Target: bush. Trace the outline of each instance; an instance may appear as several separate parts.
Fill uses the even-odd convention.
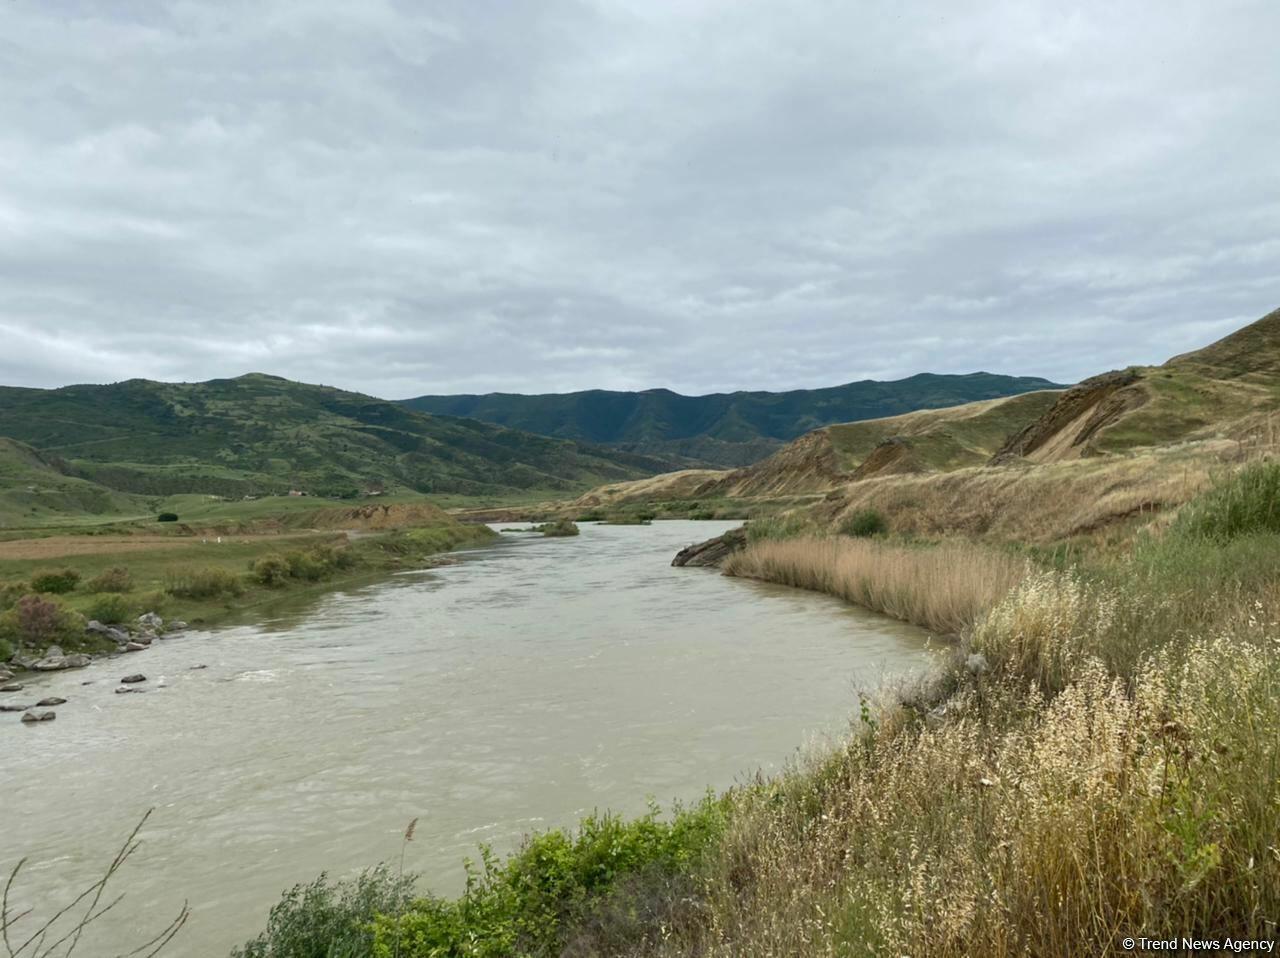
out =
[[[295,551],[289,551],[285,556],[289,569],[289,576],[295,579],[314,582],[324,578],[330,570],[324,561],[311,552]]]
[[[885,534],[888,530],[888,524],[884,517],[879,511],[872,509],[862,509],[848,517],[840,524],[840,532],[845,535],[855,537],[871,537]]]
[[[555,831],[530,837],[520,851],[503,862],[482,847],[482,868],[469,871],[466,892],[456,900],[429,898],[417,901],[401,919],[384,913],[377,919],[374,954],[391,958],[398,953],[405,958],[466,955],[472,958],[505,958],[512,955],[560,955],[577,926],[608,905],[613,894],[633,877],[641,874],[676,876],[692,872],[722,835],[728,818],[728,801],[709,797],[690,809],[676,809],[669,822],[661,819],[655,806],[645,815],[629,821],[610,814],[588,816],[574,833]]]
[[[271,553],[252,562],[250,569],[252,578],[261,585],[272,587],[283,585],[290,578],[290,565],[286,557],[278,553]]]
[[[119,593],[106,593],[97,596],[92,600],[86,610],[86,615],[90,618],[106,624],[116,624],[128,621],[132,616],[133,605]]]
[[[534,527],[533,531],[539,532],[546,537],[565,537],[576,536],[580,534],[579,528],[572,520],[564,519],[557,519],[550,522]]]
[[[22,596],[31,594],[32,590],[30,584],[26,582],[19,581],[0,584],[0,612],[10,609]]]
[[[384,864],[349,881],[331,884],[324,874],[310,884],[293,886],[271,910],[266,930],[241,948],[233,950],[231,958],[353,958],[370,955],[373,945],[373,923],[377,916],[387,914],[398,915],[406,910],[413,895],[413,878],[393,876]]]
[[[121,593],[130,591],[133,584],[131,574],[126,567],[116,566],[107,569],[97,575],[86,583],[86,589],[91,592],[98,593]]]
[[[31,584],[32,591],[39,593],[60,594],[68,593],[74,590],[80,579],[80,573],[67,567],[61,570],[41,570],[32,575]]]
[[[190,568],[177,570],[166,575],[165,591],[171,595],[184,598],[201,599],[214,598],[222,596],[240,596],[243,592],[243,584],[239,576],[228,570],[214,565],[201,568]]]
[[[174,522],[178,521],[179,517],[177,514],[170,512],[163,512],[157,515],[157,522]]]
[[[43,648],[51,644],[73,642],[83,639],[85,622],[82,616],[62,606],[60,602],[35,594],[20,597],[12,608],[0,616],[0,635],[8,644],[19,647]]]
[[[161,590],[154,590],[137,596],[136,607],[143,612],[150,612],[161,613],[171,605],[170,595]]]

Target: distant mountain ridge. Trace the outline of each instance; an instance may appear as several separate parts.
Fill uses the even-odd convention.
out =
[[[572,491],[593,483],[646,476],[670,467],[667,462],[575,441],[530,434],[475,420],[430,415],[366,395],[254,373],[239,377],[198,383],[173,383],[133,380],[107,385],[81,385],[50,389],[0,387],[0,435],[30,446],[28,470],[56,460],[58,474],[120,492],[153,495],[195,492],[229,495],[283,493],[292,489],[325,495],[346,495],[376,487],[411,489],[418,492],[484,495],[537,490]],[[17,446],[9,457],[18,462]]]
[[[1017,377],[979,372],[961,375],[922,373],[897,381],[865,380],[832,387],[775,392],[749,391],[687,396],[662,388],[635,392],[599,390],[533,395],[500,393],[452,395],[426,395],[400,401],[406,407],[431,414],[467,417],[543,435],[585,441],[637,453],[718,466],[742,466],[764,458],[794,438],[829,424],[877,418],[1063,387],[1039,377]]]

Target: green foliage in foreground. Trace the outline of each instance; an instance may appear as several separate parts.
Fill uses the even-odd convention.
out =
[[[233,950],[231,958],[362,958],[371,954],[373,945],[373,922],[379,914],[402,914],[412,899],[413,878],[393,875],[386,865],[381,865],[345,882],[330,882],[324,873],[309,885],[298,885],[289,890],[271,910],[266,930],[241,948]]]
[[[581,942],[585,929],[597,941],[608,940],[617,927],[633,923],[643,890],[668,889],[696,867],[720,839],[728,820],[728,800],[709,796],[690,808],[676,807],[667,819],[653,806],[647,814],[631,820],[607,813],[587,816],[574,832],[554,831],[531,836],[518,852],[503,860],[483,846],[481,866],[468,865],[467,890],[457,899],[429,897],[411,900],[412,879],[400,878],[383,864],[349,882],[331,883],[323,875],[310,885],[293,887],[272,910],[266,931],[234,953],[233,958],[506,958],[560,955],[569,941]]]
[[[1184,508],[1179,515],[1171,531],[1174,536],[1189,539],[1207,539],[1220,543],[1252,533],[1280,533],[1280,463],[1264,462],[1248,466]]]
[[[608,813],[585,817],[575,833],[555,831],[533,836],[518,853],[503,861],[484,848],[481,868],[469,871],[466,893],[454,900],[431,898],[420,900],[402,917],[382,916],[377,923],[374,954],[378,958],[394,958],[397,952],[407,958],[465,955],[469,958],[508,958],[512,956],[549,956],[561,954],[568,932],[604,910],[622,882],[644,871],[672,873],[690,869],[719,838],[727,822],[727,802],[709,796],[693,808],[676,808],[669,821],[661,819],[655,806],[645,815],[630,821]]]

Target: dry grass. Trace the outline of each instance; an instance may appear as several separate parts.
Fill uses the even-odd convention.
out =
[[[1174,509],[1207,489],[1218,474],[1228,470],[1249,452],[1233,441],[1221,440],[1124,456],[1092,458],[1055,463],[962,469],[946,473],[875,478],[846,485],[814,510],[818,518],[835,526],[845,517],[866,508],[883,512],[895,533],[925,536],[961,535],[1038,544],[1093,533],[1113,525]]]
[[[945,722],[928,723],[911,716],[887,716],[822,765],[742,793],[733,826],[704,882],[705,919],[670,929],[666,942],[645,954],[719,956],[910,955],[977,956],[1118,954],[1125,935],[1273,937],[1280,908],[1280,723],[1274,701],[1280,690],[1280,649],[1206,638],[1177,656],[1153,656],[1130,689],[1096,661],[1051,702],[1007,675],[991,678],[951,698]]]
[[[730,557],[724,566],[727,574],[756,578],[826,593],[922,626],[940,634],[959,634],[972,626],[981,614],[993,606],[1028,574],[1027,560],[985,547],[964,543],[952,543],[930,548],[887,544],[868,540],[802,538],[758,541],[746,550]]]

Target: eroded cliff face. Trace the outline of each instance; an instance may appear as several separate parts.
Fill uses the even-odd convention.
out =
[[[1026,458],[1034,461],[1047,462],[1087,456],[1095,452],[1090,442],[1100,431],[1118,421],[1128,412],[1145,404],[1150,396],[1142,386],[1144,375],[1137,369],[1108,372],[1088,379],[1066,391],[1047,412],[1010,437],[992,458],[992,464],[1000,464],[1014,458]]]

